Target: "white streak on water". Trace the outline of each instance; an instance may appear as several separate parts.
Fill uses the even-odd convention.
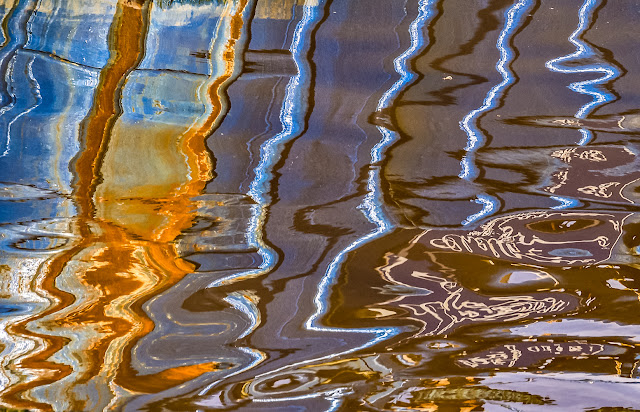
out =
[[[505,25],[499,35],[496,46],[501,56],[496,64],[496,70],[502,77],[502,81],[490,89],[480,107],[469,112],[460,123],[460,128],[467,134],[467,143],[464,149],[467,153],[463,157],[461,161],[461,170],[458,177],[465,180],[472,181],[478,177],[479,171],[475,163],[475,152],[486,143],[486,138],[480,129],[478,123],[481,116],[497,107],[500,98],[509,86],[516,80],[510,66],[516,55],[510,43],[521,25],[523,18],[528,12],[532,4],[532,0],[520,0],[507,11]],[[492,214],[498,211],[499,202],[495,197],[485,194],[479,194],[474,202],[483,205],[483,209],[479,212],[469,216],[460,223],[467,225]]]
[[[269,193],[271,186],[270,182],[273,176],[272,169],[279,159],[283,148],[283,144],[300,135],[308,107],[307,99],[310,76],[310,68],[306,58],[308,48],[309,34],[320,17],[321,2],[307,2],[303,7],[303,16],[295,28],[290,48],[298,73],[290,79],[287,85],[280,117],[282,128],[281,132],[264,142],[260,148],[260,161],[254,170],[255,178],[251,183],[247,195],[256,203],[252,207],[252,216],[246,233],[247,243],[257,249],[262,261],[258,268],[230,275],[212,282],[208,287],[215,287],[242,278],[250,278],[265,274],[274,266],[277,257],[273,249],[266,244],[263,238],[263,230],[270,198]]]
[[[576,51],[570,54],[550,60],[544,65],[550,70],[556,72],[570,74],[593,73],[600,73],[604,74],[599,78],[571,83],[568,87],[575,92],[592,96],[592,100],[584,104],[575,114],[575,118],[585,118],[599,106],[615,99],[615,95],[598,87],[620,76],[621,71],[613,65],[602,62],[577,66],[565,64],[576,60],[594,58],[596,54],[592,47],[579,38],[587,31],[591,22],[594,10],[601,0],[585,0],[579,12],[579,25],[567,40],[576,47]],[[591,130],[580,129],[581,137],[577,145],[586,145],[594,138]]]
[[[382,328],[337,328],[320,326],[318,320],[326,311],[331,286],[339,274],[339,270],[348,253],[368,242],[392,230],[393,226],[383,210],[383,195],[381,185],[380,166],[375,164],[383,159],[385,149],[391,144],[397,140],[397,133],[382,127],[377,127],[383,138],[371,149],[371,167],[368,174],[367,185],[367,193],[362,202],[358,207],[369,221],[375,225],[375,229],[357,239],[339,252],[330,263],[318,286],[317,292],[313,302],[316,309],[305,324],[305,329],[322,332],[331,332],[343,334],[350,333],[373,335],[374,337],[364,344],[339,353],[332,354],[318,359],[306,361],[301,363],[315,362],[330,358],[336,357],[369,347],[400,332],[399,328],[390,327]],[[435,0],[420,0],[418,8],[418,15],[409,27],[410,43],[409,48],[394,60],[394,68],[400,77],[382,96],[377,106],[378,110],[389,107],[399,91],[411,81],[415,75],[409,71],[409,59],[424,46],[423,28],[427,22],[431,20],[435,14]]]

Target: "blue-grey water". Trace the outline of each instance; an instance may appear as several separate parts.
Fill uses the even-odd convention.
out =
[[[5,0],[0,5],[0,404],[7,411],[523,411],[640,411],[640,59],[639,0]]]

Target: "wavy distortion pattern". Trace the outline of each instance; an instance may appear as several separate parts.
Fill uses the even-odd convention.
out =
[[[635,410],[640,408],[638,307],[640,299],[639,183],[636,42],[631,33],[637,1],[425,0],[351,2],[334,0],[6,0],[0,8],[0,410],[142,410],[530,410]],[[588,98],[573,117],[576,99]],[[577,146],[572,128],[582,133]]]

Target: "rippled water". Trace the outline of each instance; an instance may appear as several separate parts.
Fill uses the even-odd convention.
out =
[[[250,410],[269,411],[534,411],[628,411],[640,409],[640,214],[640,94],[639,0],[574,0],[2,0],[0,68],[0,402],[7,410],[122,411]]]

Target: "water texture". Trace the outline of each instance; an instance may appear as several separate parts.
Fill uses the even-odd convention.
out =
[[[0,0],[0,409],[10,411],[203,411],[226,410],[287,411],[640,411],[640,94],[639,0]]]

